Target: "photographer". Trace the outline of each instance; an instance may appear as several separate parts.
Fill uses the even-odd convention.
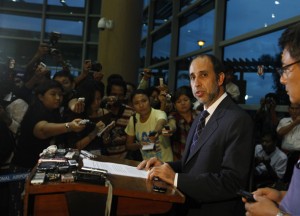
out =
[[[83,82],[93,80],[97,81],[102,83],[102,78],[103,80],[104,75],[102,72],[102,65],[99,63],[95,62],[91,63],[93,62],[90,60],[85,60],[83,64],[83,68],[81,73],[80,74],[80,75],[75,78],[75,82],[76,86],[78,86],[82,84]]]
[[[265,97],[261,99],[260,103],[260,107],[257,112],[254,118],[255,124],[255,134],[256,142],[257,144],[260,140],[263,134],[268,131],[272,131],[276,130],[277,124],[278,126],[279,120],[276,112],[277,98],[277,97],[275,93],[269,93],[265,95]]]

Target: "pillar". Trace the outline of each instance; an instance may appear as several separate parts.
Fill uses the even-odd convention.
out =
[[[103,67],[104,78],[103,81],[106,84],[107,77],[112,74],[118,74],[122,75],[125,81],[128,81],[136,84],[140,60],[139,59],[142,21],[143,5],[143,1],[139,0],[102,0],[101,13],[101,17],[105,17],[106,19],[113,20],[113,28],[111,29],[100,30],[99,37],[98,59],[101,63]]]

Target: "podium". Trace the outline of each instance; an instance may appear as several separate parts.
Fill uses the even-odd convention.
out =
[[[113,196],[111,210],[111,215],[132,215],[155,214],[160,214],[165,213],[171,209],[173,203],[184,203],[185,197],[179,190],[172,186],[168,186],[166,193],[160,193],[152,191],[152,181],[146,179],[114,175],[108,174],[107,178],[111,183],[113,187]],[[40,216],[38,215],[48,216],[46,215],[66,216],[70,215],[69,213],[68,202],[66,194],[69,192],[76,191],[96,193],[102,194],[102,196],[107,194],[108,188],[102,185],[80,182],[67,183],[55,182],[49,182],[39,185],[33,185],[29,182],[35,172],[35,168],[26,180],[24,203],[24,216],[31,215]],[[111,162],[137,166],[137,161],[114,159],[100,155],[96,160],[107,162]]]

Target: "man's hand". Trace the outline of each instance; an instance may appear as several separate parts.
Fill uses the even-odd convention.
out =
[[[255,198],[257,196],[262,196],[267,198],[275,202],[280,203],[283,198],[285,194],[285,192],[276,190],[271,188],[261,188],[253,192]]]
[[[251,202],[253,203],[246,202],[245,205],[246,212],[246,216],[272,216],[276,215],[279,211],[279,210],[276,205],[273,201],[265,197],[261,196],[254,196],[256,202]],[[242,200],[245,202],[245,199]]]
[[[148,173],[148,179],[152,180],[153,178],[157,177],[162,180],[171,185],[174,185],[175,173],[168,163],[165,163],[160,166],[156,166],[150,169]]]
[[[85,104],[83,100],[79,100],[76,98],[72,99],[69,102],[69,107],[72,112],[76,113],[80,113],[84,111],[85,105]]]
[[[147,171],[153,167],[155,166],[159,166],[163,164],[163,162],[158,159],[159,158],[153,157],[147,160],[144,160],[136,167],[141,170],[141,169],[145,169]]]

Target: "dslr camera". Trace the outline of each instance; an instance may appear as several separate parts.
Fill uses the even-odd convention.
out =
[[[90,72],[100,72],[102,69],[102,65],[101,64],[97,62],[93,62],[91,66]]]
[[[49,54],[52,55],[59,55],[60,53],[60,52],[57,48],[57,44],[60,37],[61,39],[61,34],[58,32],[52,32],[50,33],[49,44],[48,42],[49,46]]]

